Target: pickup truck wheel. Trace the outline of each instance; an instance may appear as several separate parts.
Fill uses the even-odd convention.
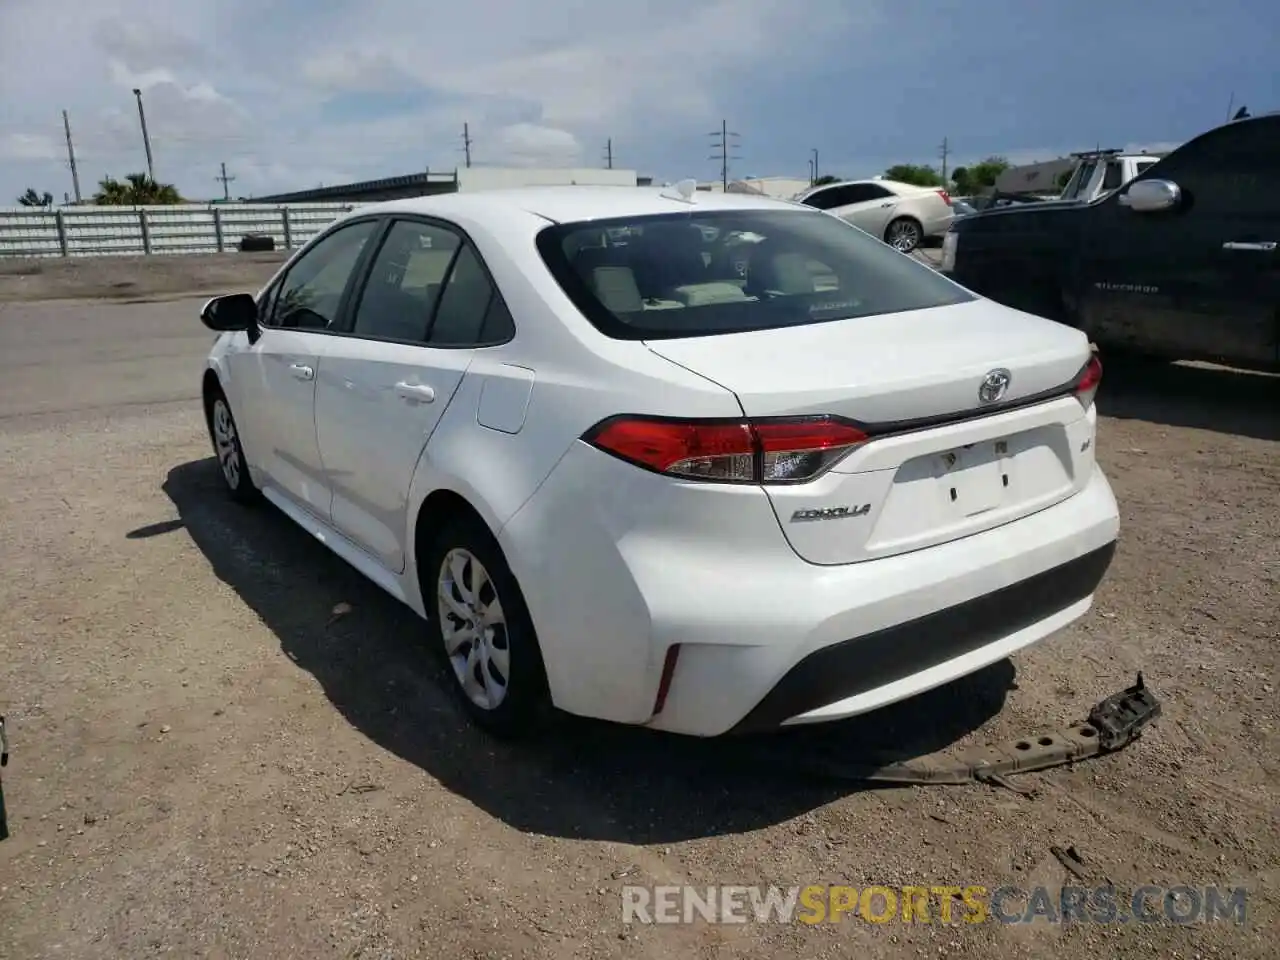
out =
[[[899,217],[890,222],[886,228],[885,242],[892,246],[900,252],[906,254],[913,252],[920,244],[923,238],[922,225],[911,217]]]

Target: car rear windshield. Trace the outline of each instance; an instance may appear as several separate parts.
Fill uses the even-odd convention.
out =
[[[698,211],[559,224],[540,231],[536,243],[547,267],[575,305],[598,330],[615,339],[667,339],[771,329],[924,309],[971,301],[975,297],[921,263],[835,217],[817,210],[758,209]]]

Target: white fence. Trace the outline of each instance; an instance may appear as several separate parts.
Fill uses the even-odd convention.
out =
[[[210,253],[236,250],[242,237],[248,234],[271,235],[277,249],[292,249],[306,242],[335,218],[359,204],[308,204],[280,205],[227,204],[132,207],[108,206],[80,206],[45,209],[0,206],[0,257],[69,257],[117,255]]]

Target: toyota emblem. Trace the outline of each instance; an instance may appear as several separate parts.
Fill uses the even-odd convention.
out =
[[[990,371],[986,374],[978,390],[978,396],[981,403],[990,404],[998,402],[1006,396],[1011,380],[1011,373],[1006,369],[1001,368]]]

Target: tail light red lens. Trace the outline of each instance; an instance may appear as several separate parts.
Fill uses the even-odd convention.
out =
[[[832,417],[813,417],[781,420],[705,421],[622,416],[603,421],[584,436],[584,441],[608,453],[655,472],[693,480],[735,483],[794,483],[814,479],[868,439],[866,433],[854,426]]]
[[[1095,353],[1082,369],[1076,380],[1075,389],[1076,395],[1083,407],[1087,409],[1093,404],[1102,378],[1103,369],[1099,356]]]
[[[938,190],[937,192],[938,194],[948,206],[952,206],[952,200],[946,190]]]

